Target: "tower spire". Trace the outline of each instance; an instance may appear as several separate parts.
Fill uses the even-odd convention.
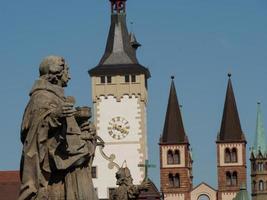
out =
[[[139,64],[136,54],[136,50],[140,45],[136,40],[135,36],[130,37],[128,30],[126,20],[126,0],[110,0],[111,6],[111,22],[105,50],[104,54],[101,59],[98,65],[89,71],[90,76],[95,75],[111,74],[115,75],[122,74],[145,74],[146,78],[150,78],[150,72],[147,68]]]
[[[261,104],[262,103],[258,102],[257,107],[257,113],[256,130],[256,135],[253,150],[255,156],[257,156],[260,151],[262,155],[266,153],[266,140],[264,128],[263,123],[263,119],[261,109]]]
[[[231,75],[229,72],[228,77],[228,84],[227,88],[225,101],[223,115],[221,124],[221,128],[218,137],[218,141],[220,142],[225,141],[223,142],[240,141],[244,141],[245,137],[242,131],[238,112],[237,108],[233,89],[231,79]]]
[[[183,143],[187,143],[188,141],[185,132],[180,109],[176,92],[174,81],[174,75],[170,78],[172,79],[169,97],[167,110],[165,120],[164,128],[163,130],[162,143],[176,144]]]

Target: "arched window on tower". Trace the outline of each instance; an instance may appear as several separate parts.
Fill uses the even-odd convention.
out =
[[[258,171],[260,171],[260,172],[264,170],[264,167],[262,162],[259,162],[258,165]]]
[[[267,171],[267,162],[265,162],[264,165],[264,170]]]
[[[238,176],[236,170],[234,173],[233,171],[232,178],[232,184],[230,185],[237,186],[238,182]]]
[[[174,163],[174,159],[172,150],[168,150],[167,155],[167,164],[173,164]]]
[[[261,179],[259,182],[259,191],[264,191],[264,183]]]
[[[179,150],[175,150],[174,155],[174,164],[180,164],[180,151]]]
[[[170,187],[174,187],[174,179],[173,174],[169,174],[169,185]]]
[[[174,181],[174,187],[180,187],[180,178],[179,174],[175,174]]]
[[[225,153],[224,157],[225,161],[225,163],[230,163],[231,161],[231,153],[229,148],[226,148],[224,153]]]
[[[230,172],[226,172],[226,184],[227,186],[231,186],[231,181],[232,183],[231,178],[231,173]]]
[[[237,161],[237,149],[235,148],[233,148],[231,152],[231,161],[232,163],[236,163]]]

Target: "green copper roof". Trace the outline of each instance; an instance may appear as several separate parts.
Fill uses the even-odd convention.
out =
[[[248,193],[246,189],[246,186],[244,185],[242,185],[239,192],[238,192],[236,196],[233,200],[250,200]]]
[[[254,145],[253,150],[253,151],[256,157],[258,155],[259,151],[263,154],[267,153],[266,152],[266,142],[265,133],[263,125],[263,119],[261,111],[261,105],[262,104],[258,103],[257,108],[257,114],[256,131],[256,136]]]

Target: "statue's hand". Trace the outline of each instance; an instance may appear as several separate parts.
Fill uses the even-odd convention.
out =
[[[86,133],[86,136],[82,138],[85,140],[96,139],[96,132],[95,127],[91,122],[87,121],[83,123],[80,126],[81,131]]]
[[[73,103],[65,102],[60,106],[55,107],[57,106],[55,106],[53,114],[54,117],[58,118],[62,118],[69,117],[73,116],[76,110],[75,110],[73,106],[75,105]]]
[[[80,127],[81,131],[83,132],[87,131],[88,133],[90,129],[90,122],[88,121],[85,122],[80,125]]]
[[[73,116],[76,110],[75,110],[73,106],[75,105],[72,103],[64,102],[66,103],[63,103],[61,110],[62,108],[62,117],[69,117]]]

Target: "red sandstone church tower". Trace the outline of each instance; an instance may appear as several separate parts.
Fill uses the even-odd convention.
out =
[[[221,128],[217,140],[217,159],[218,181],[218,200],[232,200],[236,194],[239,190],[242,184],[246,184],[246,141],[245,136],[241,128],[238,112],[235,99],[231,81],[231,74],[228,74],[229,77],[226,95],[222,120],[221,124]]]
[[[175,199],[182,200],[190,200],[190,193],[192,189],[192,159],[189,147],[190,145],[184,129],[180,108],[177,97],[176,92],[174,81],[172,80],[167,110],[166,115],[164,128],[162,137],[160,139],[160,163],[161,185],[161,190],[163,193],[165,200],[171,200]]]

